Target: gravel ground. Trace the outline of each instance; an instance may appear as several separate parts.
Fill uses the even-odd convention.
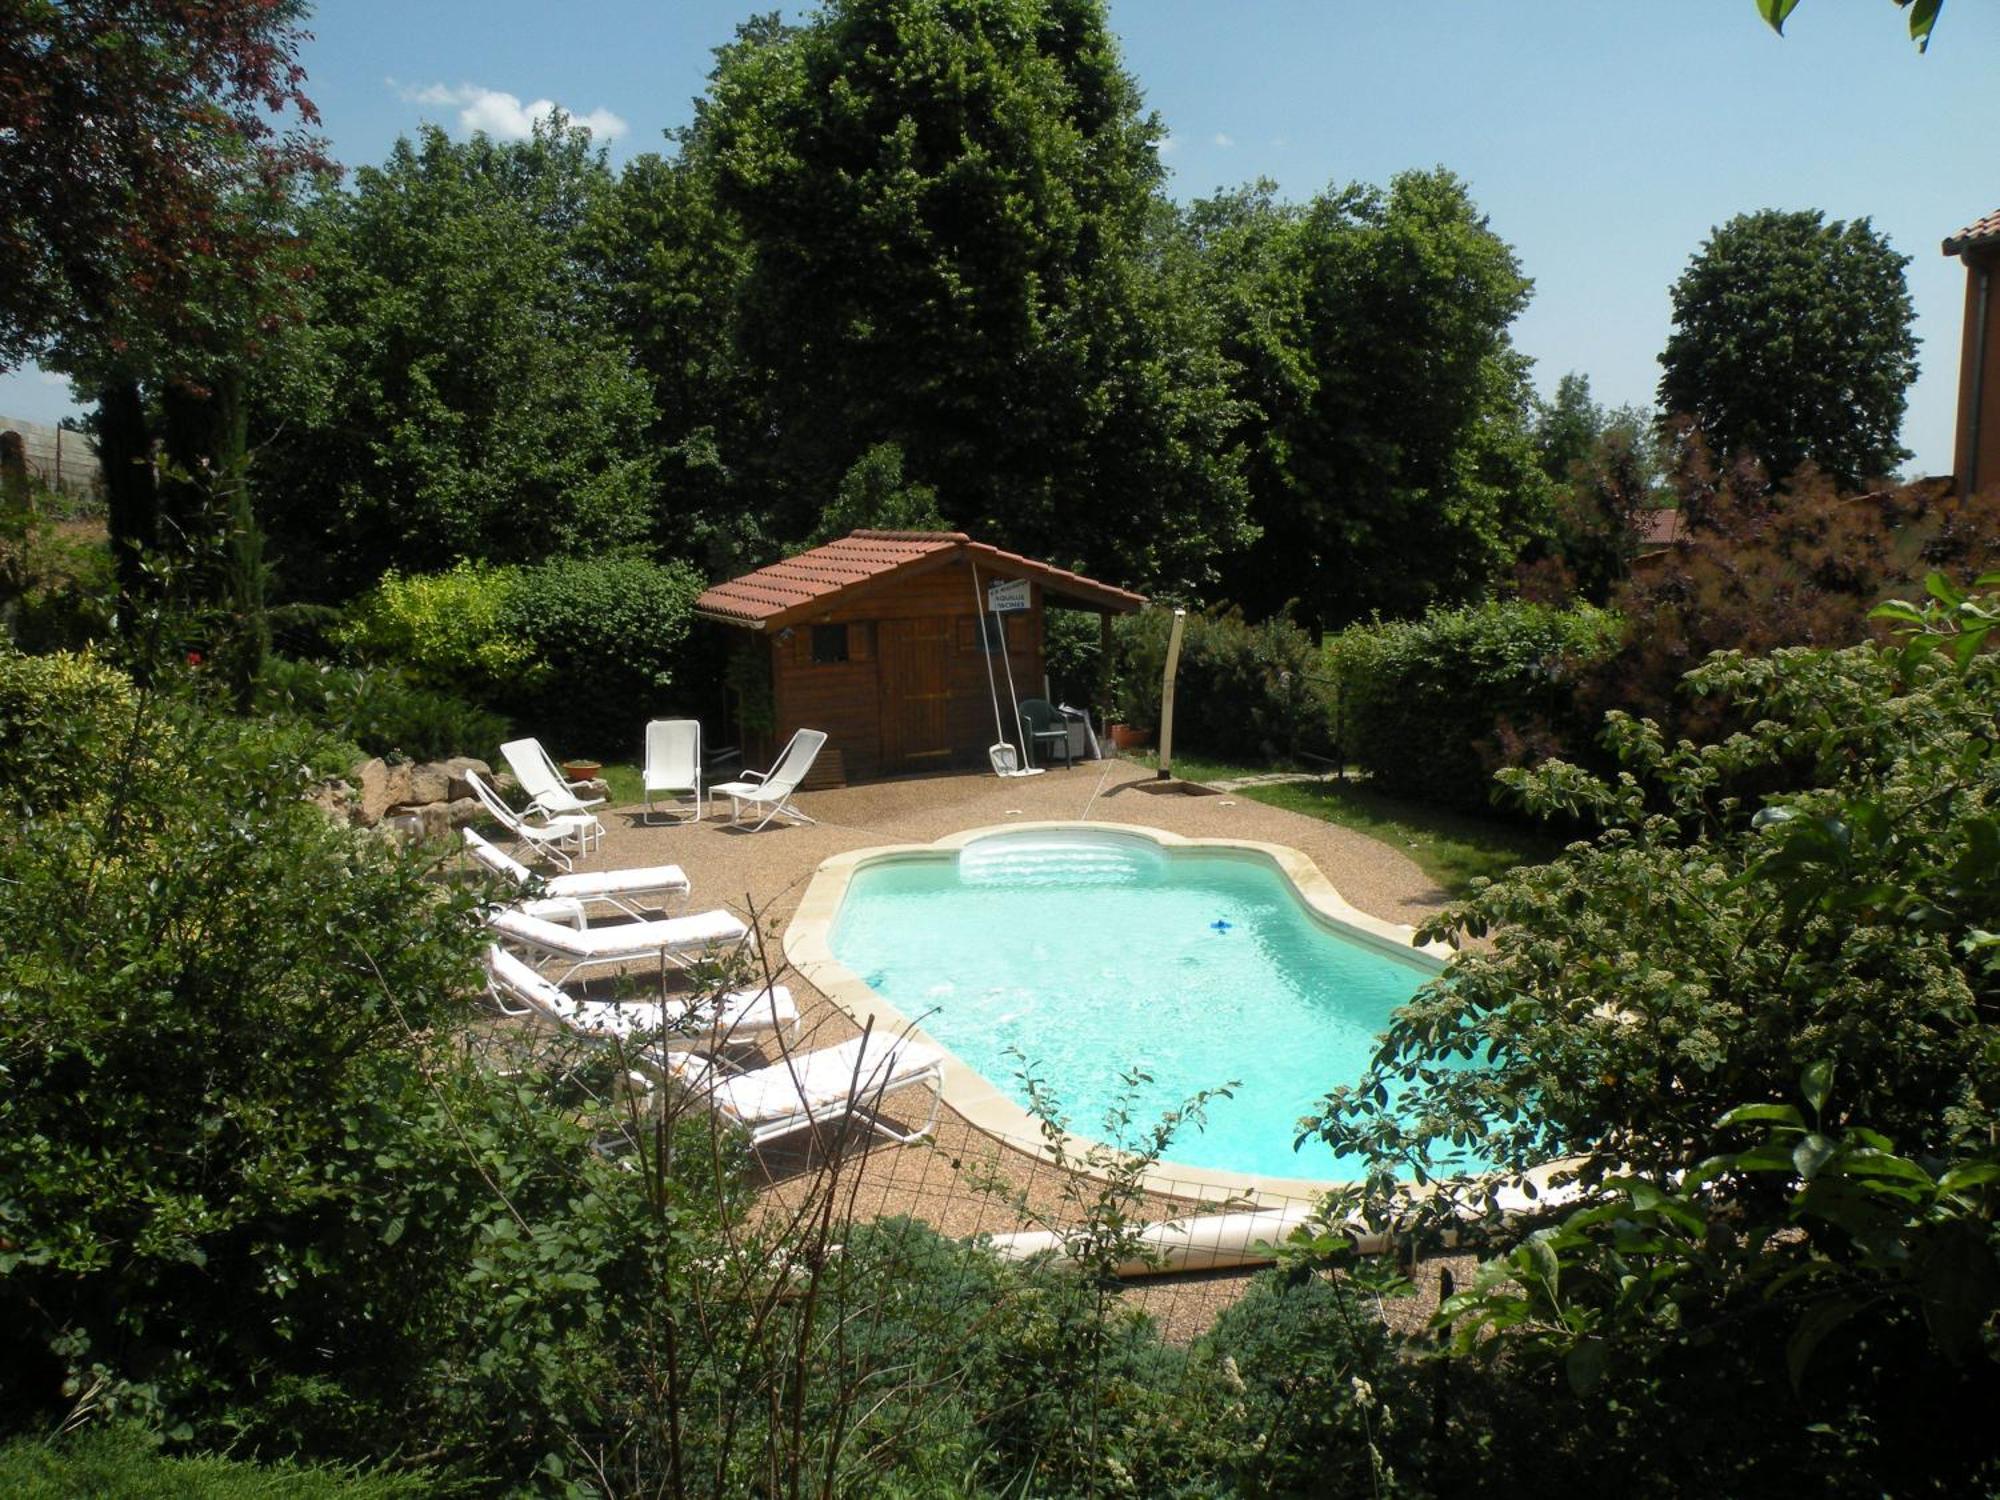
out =
[[[728,826],[724,815],[692,824],[646,824],[641,808],[599,811],[607,836],[579,869],[613,869],[667,863],[682,865],[693,883],[692,911],[722,905],[756,921],[770,964],[782,965],[779,938],[814,870],[830,854],[883,844],[922,843],[969,828],[1020,821],[1083,820],[1151,826],[1191,837],[1237,837],[1289,845],[1307,854],[1350,903],[1386,921],[1415,924],[1439,909],[1444,895],[1409,858],[1391,847],[1353,831],[1230,795],[1157,794],[1152,771],[1116,759],[1014,780],[976,773],[906,779],[804,793],[797,799],[815,825],[774,824],[757,833]],[[1011,1199],[1024,1194],[1034,1214],[1064,1221],[1064,1187],[1052,1167],[972,1128],[947,1108],[932,1139],[909,1147],[881,1141],[843,1153],[841,1189],[858,1217],[910,1213],[953,1237],[1022,1227]],[[1128,1294],[1157,1317],[1170,1337],[1189,1339],[1241,1292],[1245,1272],[1214,1272],[1158,1278]],[[822,1175],[810,1148],[780,1142],[765,1152],[767,1210],[796,1210]],[[803,1047],[826,1046],[856,1031],[846,1016],[795,974],[784,974],[804,1013]],[[1436,1274],[1418,1276],[1421,1298],[1390,1305],[1393,1322],[1421,1321],[1435,1301]],[[1147,1218],[1186,1212],[1186,1205],[1150,1194],[1143,1206]],[[885,1113],[914,1120],[930,1101],[890,1100]]]

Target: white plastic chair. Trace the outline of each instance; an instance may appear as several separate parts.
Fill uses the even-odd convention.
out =
[[[645,727],[643,777],[647,822],[653,820],[655,793],[674,793],[677,821],[700,821],[705,810],[702,788],[701,734],[699,722],[691,719],[653,720]],[[692,796],[691,812],[682,816],[678,811],[678,803],[683,794]]]
[[[616,870],[563,874],[539,879],[532,871],[469,828],[461,830],[469,854],[484,867],[534,893],[551,898],[603,902],[632,917],[645,919],[649,910],[662,910],[669,899],[679,908],[685,906],[690,894],[690,881],[682,868],[672,864]],[[650,907],[639,905],[642,899],[650,900]]]
[[[601,827],[595,817],[587,813],[547,818],[538,826],[511,809],[492,787],[475,772],[467,770],[464,778],[489,815],[510,835],[515,846],[538,856],[547,857],[566,871],[573,869],[573,862],[564,845],[571,843],[579,854],[587,848],[593,829],[601,836]]]
[[[552,817],[579,814],[602,804],[606,798],[580,798],[538,739],[529,737],[501,744],[501,752],[515,778],[529,798],[528,810]]]
[[[723,1063],[696,1053],[668,1052],[665,1067],[670,1078],[701,1096],[718,1114],[748,1130],[753,1147],[822,1123],[858,1119],[891,1139],[908,1144],[930,1134],[938,1116],[944,1054],[937,1047],[907,1038],[887,1038],[871,1032],[827,1048],[784,1056],[776,1063],[750,1071],[730,1072]],[[926,1121],[913,1130],[903,1130],[880,1117],[879,1102],[890,1093],[927,1083],[933,1094]]]
[[[781,813],[801,824],[811,824],[815,821],[796,807],[791,799],[799,784],[809,772],[817,755],[828,739],[827,732],[802,728],[796,732],[768,773],[746,772],[744,779],[711,787],[711,795],[731,797],[731,824],[741,824],[744,806],[767,808],[764,815],[753,827],[760,830]]]

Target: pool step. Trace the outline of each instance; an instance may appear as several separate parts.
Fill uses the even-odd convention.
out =
[[[1156,882],[1164,877],[1164,856],[1159,850],[1134,843],[1049,837],[984,839],[961,850],[957,859],[961,880],[967,885],[1130,885]]]

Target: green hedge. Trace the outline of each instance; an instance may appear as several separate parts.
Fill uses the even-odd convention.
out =
[[[130,677],[86,654],[56,653],[37,657],[10,651],[0,654],[0,809],[11,815],[46,812],[64,807],[97,788],[108,766],[132,737],[137,695]]]
[[[674,706],[668,696],[683,663],[700,576],[684,564],[617,556],[603,559],[560,559],[527,568],[464,563],[444,573],[412,576],[391,574],[354,606],[341,643],[362,660],[399,666],[423,687],[460,694],[536,733],[557,738],[563,751],[632,752],[644,721]]]
[[[1567,610],[1515,601],[1432,611],[1418,621],[1373,623],[1349,628],[1329,643],[1326,655],[1337,684],[1341,750],[1385,789],[1440,804],[1478,810],[1492,804],[1493,772],[1505,765],[1531,764],[1555,753],[1571,757],[1589,753],[1595,742],[1595,724],[1575,705],[1577,676],[1612,656],[1621,642],[1622,618],[1589,605]]]
[[[355,669],[269,657],[258,683],[254,706],[262,713],[297,717],[372,756],[400,755],[417,760],[433,760],[464,753],[491,760],[510,729],[507,720],[453,695],[412,685],[395,666]]]
[[[1311,636],[1283,616],[1252,626],[1235,609],[1217,613],[1188,613],[1176,680],[1175,747],[1224,759],[1270,762],[1301,752],[1325,753],[1330,749],[1329,700],[1322,662]],[[1158,728],[1163,673],[1172,619],[1170,610],[1152,609],[1119,621],[1116,631],[1117,712],[1125,722],[1146,729]]]

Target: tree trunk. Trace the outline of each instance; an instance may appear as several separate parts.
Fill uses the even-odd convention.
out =
[[[100,390],[96,433],[107,501],[107,526],[116,569],[119,627],[129,638],[145,606],[157,593],[146,563],[159,543],[159,495],[144,404],[136,378],[111,381]]]

